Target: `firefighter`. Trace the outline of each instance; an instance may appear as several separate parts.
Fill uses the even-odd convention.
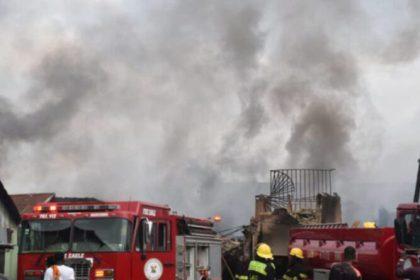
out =
[[[55,264],[55,257],[52,255],[53,256],[49,256],[46,260],[46,264],[44,265],[46,265],[46,269],[50,268],[51,267]]]
[[[353,262],[356,258],[356,251],[354,247],[350,246],[349,246],[344,249],[344,262],[333,265],[329,276],[329,280],[361,280],[362,276],[359,270],[353,266]]]
[[[297,280],[308,279],[310,275],[310,274],[304,265],[303,260],[304,262],[304,256],[303,251],[299,248],[292,248],[289,254],[289,266],[286,272],[281,279],[286,280]]]
[[[247,277],[248,272],[248,268],[249,260],[248,260],[242,255],[237,258],[238,262],[235,268],[235,279],[238,280],[248,280],[248,275]]]
[[[256,252],[256,258],[249,263],[248,272],[248,280],[276,280],[275,270],[275,266],[272,261],[273,259],[273,255],[270,246],[264,243],[258,245]],[[245,278],[240,278],[243,279]]]

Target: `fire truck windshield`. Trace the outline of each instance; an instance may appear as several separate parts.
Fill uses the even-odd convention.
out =
[[[73,227],[74,227],[72,246],[72,251],[77,252],[87,252],[110,251],[125,251],[129,250],[131,228],[131,224],[128,220],[119,218],[102,218],[98,219],[81,219],[75,220]]]
[[[129,250],[130,245],[132,225],[130,221],[120,218],[87,218],[85,219],[77,219],[73,221],[65,219],[47,220],[31,220],[22,222],[22,232],[20,250],[23,253],[50,252],[65,252],[71,249],[74,252],[110,252],[125,251]]]
[[[71,225],[71,220],[35,220],[31,221],[23,221],[22,226],[22,237],[20,249],[22,253],[31,252],[52,252],[67,251],[69,248]]]

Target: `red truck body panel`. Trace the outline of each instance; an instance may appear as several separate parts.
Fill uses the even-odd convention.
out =
[[[355,228],[321,229],[299,228],[290,230],[290,247],[298,247],[303,250],[311,267],[316,268],[330,269],[333,264],[342,261],[344,248],[348,246],[352,246],[356,249],[357,255],[357,259],[354,265],[361,271],[364,280],[390,280],[399,279],[395,277],[395,267],[400,255],[397,245],[393,228],[377,228],[373,229]]]

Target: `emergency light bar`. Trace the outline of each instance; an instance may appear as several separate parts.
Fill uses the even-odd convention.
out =
[[[76,212],[97,211],[110,211],[119,209],[119,205],[107,205],[103,204],[91,205],[57,205],[53,204],[51,205],[36,205],[33,209],[35,213],[46,213],[50,212],[54,213],[59,212]]]
[[[62,212],[72,212],[91,211],[108,211],[120,209],[118,205],[64,205],[59,207],[59,211]]]

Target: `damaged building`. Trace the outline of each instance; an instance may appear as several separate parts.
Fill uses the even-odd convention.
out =
[[[18,226],[21,220],[21,218],[18,210],[12,199],[3,185],[0,180],[0,276],[5,276],[9,279],[17,279],[17,261],[18,249],[17,245],[18,241]]]
[[[275,256],[287,256],[288,250],[289,234],[289,229],[293,227],[305,225],[332,224],[331,225],[342,223],[341,206],[341,201],[339,196],[333,192],[332,181],[333,169],[281,169],[270,171],[270,195],[258,195],[255,199],[255,216],[251,219],[250,225],[244,229],[245,237],[244,255],[251,258],[257,244],[261,242],[265,242],[271,245]]]
[[[279,270],[283,267],[282,263],[286,263],[287,259],[289,243],[289,230],[294,227],[311,226],[317,226],[332,227],[342,225],[341,201],[340,196],[333,192],[333,169],[281,169],[270,171],[270,193],[257,195],[255,198],[255,215],[251,219],[249,224],[243,228],[244,238],[239,250],[235,248],[225,254],[228,259],[230,254],[241,254],[240,258],[246,263],[253,257],[256,248],[259,243],[264,242],[270,244],[276,260],[279,264]]]

